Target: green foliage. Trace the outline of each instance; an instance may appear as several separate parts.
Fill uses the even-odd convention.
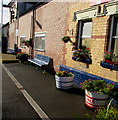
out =
[[[26,53],[19,52],[18,54],[17,52],[16,58],[20,60],[21,62],[25,62],[29,60],[28,59],[29,55]]]
[[[92,120],[118,120],[118,107],[111,105],[111,104],[113,100],[113,98],[109,103],[107,107],[100,107],[96,109],[97,113],[96,115],[92,116],[91,116],[88,114],[85,115],[87,119]]]
[[[115,63],[113,64],[117,64],[118,62],[118,55],[114,54],[112,53],[114,52],[111,52],[105,51],[104,59],[106,59],[113,60],[111,61]]]
[[[82,46],[82,48],[74,51],[73,54],[73,56],[78,57],[78,59],[86,59],[91,58],[91,53],[90,48],[85,47],[87,46]]]
[[[58,71],[60,72],[56,73],[57,76],[62,77],[72,77],[74,75],[70,72],[64,71]]]
[[[86,89],[91,92],[98,93],[111,94],[112,94],[112,91],[114,87],[114,83],[110,84],[111,83],[107,83],[103,80],[94,80],[88,79],[90,80],[86,80],[82,83],[80,83],[82,88],[82,89]]]

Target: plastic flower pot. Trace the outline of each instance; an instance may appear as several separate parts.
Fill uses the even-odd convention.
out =
[[[56,84],[56,88],[59,89],[68,89],[72,88],[74,77],[74,75],[70,77],[60,77],[56,75],[55,76]]]
[[[104,106],[108,105],[109,101],[110,100],[109,95],[101,93],[96,93],[85,90],[85,104],[90,108],[94,108],[102,106]]]

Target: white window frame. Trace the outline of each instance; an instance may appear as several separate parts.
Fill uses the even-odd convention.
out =
[[[25,45],[21,45],[21,38],[25,38],[25,42],[26,40],[26,36],[20,36],[20,46],[21,48],[25,48],[27,46]]]
[[[118,17],[118,14],[117,16],[112,16],[111,21],[110,32],[110,36],[108,49],[109,53],[111,51],[112,41],[113,38],[118,38],[118,36],[113,36],[114,23],[114,21],[115,17]]]
[[[34,48],[36,51],[40,51],[44,52],[45,50],[45,37],[47,32],[36,32],[35,34],[35,38],[38,37],[44,37],[44,47],[43,45],[44,49],[39,49],[35,48],[35,44],[36,44],[34,41]]]
[[[92,33],[91,31],[91,36],[82,36],[82,23],[85,21],[85,22],[89,22],[90,20],[82,20],[77,22],[79,22],[79,28],[78,32],[79,30],[78,39],[78,48],[80,48],[80,43],[82,42],[82,38],[91,38],[92,34]],[[92,23],[92,20],[91,21]]]

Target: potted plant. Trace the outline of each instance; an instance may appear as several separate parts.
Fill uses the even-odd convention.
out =
[[[60,72],[56,73],[55,77],[56,83],[56,87],[59,89],[68,89],[72,88],[74,78],[74,74],[70,73],[72,72],[64,71],[58,71]]]
[[[83,63],[91,64],[92,62],[91,57],[91,53],[90,48],[85,47],[87,46],[82,46],[81,49],[74,50],[73,53],[72,59],[76,61],[85,62]]]
[[[107,68],[111,70],[118,70],[118,55],[113,54],[113,52],[111,52],[105,51],[104,60],[100,62],[100,65],[103,67]]]
[[[68,36],[66,36],[61,39],[65,42],[63,43],[68,43],[66,42],[71,41],[70,37]]]
[[[16,56],[16,59],[19,59],[21,63],[23,62],[27,62],[28,60],[29,55],[27,53],[19,52],[18,52]]]
[[[31,46],[31,40],[25,40],[27,41],[23,40],[21,42],[28,47]]]
[[[109,95],[113,94],[112,93],[112,91],[114,87],[114,83],[107,83],[103,80],[93,80],[89,79],[87,80],[86,80],[82,83],[81,84],[82,89],[86,90],[85,91],[85,103],[88,107],[93,108],[100,106],[104,106],[108,104],[109,100]]]

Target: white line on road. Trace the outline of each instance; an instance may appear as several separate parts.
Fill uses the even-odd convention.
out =
[[[27,100],[37,113],[41,118],[42,120],[47,119],[45,120],[50,120],[48,116],[46,114],[39,106],[28,93],[24,88],[23,90],[23,87],[12,74],[2,63],[3,70],[4,69],[8,75],[15,84],[17,87],[18,88],[19,88],[22,93]]]

